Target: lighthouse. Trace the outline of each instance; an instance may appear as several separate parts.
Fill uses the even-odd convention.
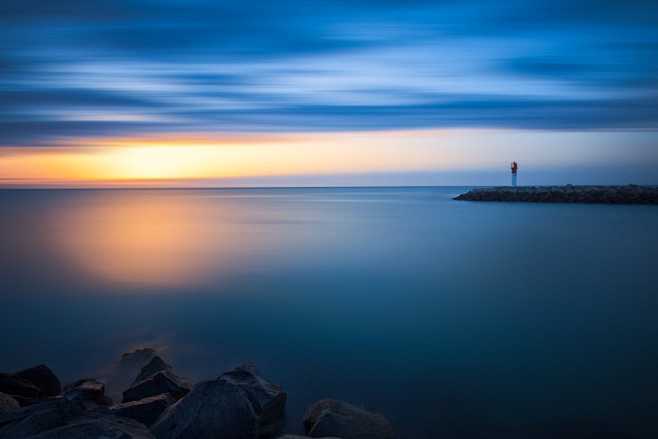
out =
[[[515,187],[517,186],[517,177],[518,165],[516,161],[513,161],[511,164],[512,182],[512,186]]]

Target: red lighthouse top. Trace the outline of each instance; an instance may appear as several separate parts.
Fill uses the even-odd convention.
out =
[[[511,170],[513,174],[516,174],[518,169],[518,165],[517,162],[513,161],[511,164]]]

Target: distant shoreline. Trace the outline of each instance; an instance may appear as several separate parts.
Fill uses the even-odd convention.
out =
[[[534,186],[514,187],[510,186],[479,188],[472,189],[454,198],[460,201],[487,201],[510,202],[559,203],[613,204],[658,204],[658,186],[619,185],[603,186],[582,186],[566,185],[564,186]]]

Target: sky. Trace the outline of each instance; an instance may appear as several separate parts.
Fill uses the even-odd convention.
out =
[[[511,160],[518,160],[520,184],[658,184],[658,2],[637,0],[470,1],[316,0],[243,1],[149,0],[4,0],[0,6],[0,186],[289,186],[346,185],[465,185],[507,184]]]

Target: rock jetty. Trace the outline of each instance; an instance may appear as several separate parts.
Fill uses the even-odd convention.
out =
[[[85,378],[64,386],[45,364],[19,372],[0,374],[0,439],[43,438],[89,439],[94,438],[156,439],[287,439],[321,438],[330,439],[392,439],[396,437],[388,420],[383,416],[342,401],[332,400],[320,400],[310,405],[303,420],[303,427],[307,437],[283,433],[287,395],[280,386],[271,383],[259,375],[255,367],[250,364],[241,365],[220,375],[217,379],[200,382],[193,386],[174,373],[173,367],[160,358],[154,350],[143,350],[123,355],[120,365],[123,373],[132,369],[133,375],[127,388],[123,388],[122,402],[114,402],[106,393],[106,387],[102,378]]]
[[[523,202],[562,203],[636,204],[658,204],[658,186],[640,186],[636,185],[614,186],[579,186],[567,185],[565,186],[540,186],[475,188],[454,198],[455,200],[476,201]]]

